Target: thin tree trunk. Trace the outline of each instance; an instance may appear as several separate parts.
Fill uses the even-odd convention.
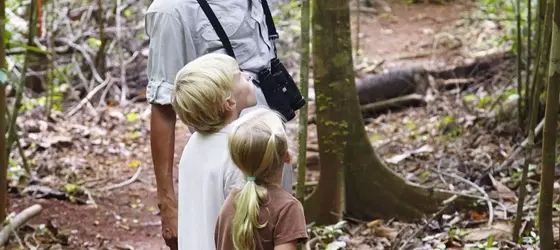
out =
[[[527,44],[526,48],[527,54],[526,64],[525,87],[524,98],[523,98],[525,102],[524,107],[524,113],[530,115],[530,104],[532,100],[531,97],[530,87],[531,83],[531,73],[532,51],[532,0],[527,0],[528,7],[527,16]],[[523,125],[522,128],[526,128]]]
[[[540,90],[536,85],[540,70],[540,66],[541,60],[543,53],[541,49],[543,46],[542,32],[543,26],[545,19],[546,9],[546,5],[545,0],[538,0],[536,20],[537,20],[536,29],[536,50],[535,50],[537,54],[536,59],[534,65],[532,75],[530,95],[530,100],[533,101],[535,97],[534,97],[537,91],[540,95]],[[528,130],[533,129],[529,127]]]
[[[318,225],[335,223],[340,217],[340,212],[344,210],[347,216],[365,220],[376,218],[418,219],[426,213],[438,211],[440,200],[450,197],[421,187],[406,183],[404,179],[387,167],[377,155],[371,145],[366,134],[359,104],[353,71],[349,0],[326,0],[318,3],[314,0],[312,20],[313,45],[314,84],[317,100],[317,131],[319,139],[319,151],[321,162],[321,171],[318,187],[306,204],[306,215],[309,221],[313,221]]]
[[[532,152],[534,148],[535,138],[534,128],[536,124],[538,109],[539,97],[542,81],[538,81],[538,65],[540,65],[541,59],[545,52],[537,50],[537,60],[536,60],[534,76],[532,80],[532,90],[540,90],[536,96],[533,92],[531,95],[531,99],[528,106],[529,108],[528,137],[528,143],[527,148],[528,155],[523,166],[523,170],[519,188],[519,196],[513,232],[513,239],[515,243],[519,241],[523,212],[524,203],[527,191],[525,186],[527,182],[528,170],[529,163],[532,158]],[[541,34],[540,30],[542,22],[538,20],[537,29],[537,37]],[[542,1],[539,0],[538,15],[540,18],[541,7]],[[543,47],[539,43],[543,40],[538,37],[537,40],[537,48]]]
[[[523,47],[521,33],[521,13],[520,4],[521,0],[516,0],[516,13],[517,35],[517,85],[519,98],[518,99],[518,115],[519,127],[521,128],[525,127],[523,125],[524,117],[522,103],[523,98],[523,94],[522,75],[521,76],[522,68],[522,58],[523,54],[522,51]]]
[[[310,0],[302,0],[301,13],[301,50],[300,79],[300,85],[301,93],[304,99],[308,100],[309,80],[309,68],[310,54],[309,50],[310,44]],[[305,184],[306,180],[307,154],[308,114],[308,105],[304,105],[299,112],[299,147],[297,173],[296,198],[303,204],[305,204],[305,194],[306,188]],[[302,250],[305,246],[300,242],[297,247],[298,250]]]
[[[6,144],[6,157],[10,158],[9,157],[11,150],[13,144],[16,137],[17,118],[21,105],[26,79],[26,75],[29,64],[32,60],[32,52],[28,49],[26,49],[25,54],[23,66],[21,73],[21,79],[20,83],[16,86],[16,99],[13,105],[11,114],[11,118],[8,125],[8,132]],[[29,29],[27,43],[27,47],[33,47],[33,40],[36,34],[37,30],[37,17],[36,13],[37,11],[36,0],[31,0],[29,19]]]
[[[6,155],[5,145],[6,139],[5,135],[6,129],[6,102],[5,87],[6,82],[0,82],[0,150],[0,217],[0,221],[4,221],[6,215],[7,193],[7,171],[8,161]],[[0,0],[0,41],[5,41],[4,40],[5,26],[5,0]],[[2,42],[0,44],[0,70],[5,72],[6,68],[5,61],[5,50],[4,43]]]
[[[539,215],[539,227],[540,249],[553,249],[554,241],[552,218],[553,194],[554,172],[556,157],[556,134],[558,117],[560,86],[560,0],[555,0],[553,15],[552,43],[550,55],[548,78],[547,100],[546,105],[544,130],[543,133],[542,156],[542,164],[538,213]]]
[[[304,99],[308,100],[309,80],[309,65],[310,57],[309,53],[310,41],[310,9],[309,0],[302,0],[301,13],[301,53],[300,76],[300,83],[301,93]],[[308,109],[308,105],[304,105],[299,112],[299,146],[297,176],[296,197],[303,204],[305,201],[305,184],[306,178],[307,154]]]

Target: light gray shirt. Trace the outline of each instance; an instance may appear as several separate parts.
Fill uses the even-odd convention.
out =
[[[150,39],[147,71],[148,83],[146,94],[149,102],[157,104],[170,104],[173,85],[177,72],[187,63],[204,54],[213,52],[226,53],[220,40],[200,6],[196,0],[154,0],[148,9],[145,18],[146,33]],[[270,61],[274,56],[273,44],[268,37],[268,29],[266,25],[265,17],[260,0],[211,0],[207,0],[231,42],[236,58],[242,70],[255,73],[262,69],[269,67]],[[262,103],[264,97],[260,96],[260,102]],[[249,8],[249,1],[251,1],[251,8]]]

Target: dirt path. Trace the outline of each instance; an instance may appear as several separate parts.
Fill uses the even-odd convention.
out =
[[[12,204],[12,211],[18,211],[33,203],[38,203],[44,205],[44,210],[40,216],[34,219],[31,223],[42,224],[52,224],[69,236],[70,245],[61,249],[132,249],[151,250],[166,249],[160,235],[159,217],[157,214],[155,180],[151,162],[151,156],[148,142],[144,149],[145,154],[139,159],[144,169],[140,177],[140,181],[108,193],[103,197],[94,198],[98,207],[94,208],[51,199],[47,200],[13,199]],[[459,13],[466,8],[458,4],[440,6],[419,4],[411,5],[397,1],[391,4],[392,12],[376,16],[366,13],[362,13],[361,18],[361,48],[364,54],[389,59],[384,66],[397,67],[401,62],[390,58],[408,53],[415,52],[415,45],[430,41],[434,34],[450,21],[459,18]],[[187,139],[187,128],[179,123],[176,139],[176,161]],[[120,171],[127,179],[134,174],[135,169],[127,168]]]

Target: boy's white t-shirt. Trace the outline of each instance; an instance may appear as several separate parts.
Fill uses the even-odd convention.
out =
[[[214,236],[215,224],[221,208],[227,196],[233,187],[241,183],[244,177],[240,170],[238,170],[230,159],[227,140],[228,132],[231,127],[231,123],[219,132],[209,135],[202,135],[198,133],[193,133],[184,149],[179,163],[178,184],[178,242],[180,250],[215,250]]]

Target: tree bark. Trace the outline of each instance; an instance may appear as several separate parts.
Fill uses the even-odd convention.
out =
[[[308,100],[309,80],[309,65],[310,57],[309,53],[310,41],[310,11],[309,0],[302,0],[301,13],[301,53],[300,76],[300,85],[301,93],[304,99]],[[299,112],[299,146],[297,176],[296,197],[301,203],[305,203],[305,184],[306,178],[307,156],[307,143],[308,121],[308,105],[304,105]]]
[[[6,148],[6,109],[6,105],[5,82],[0,82],[0,152],[0,221],[4,221],[6,215],[7,193],[7,173],[8,159],[7,161],[5,146]],[[0,44],[0,70],[5,72],[6,68],[5,61],[5,48],[4,44],[5,22],[6,21],[5,14],[5,0],[0,0],[0,41],[2,41]]]
[[[556,157],[556,134],[558,117],[560,86],[560,0],[555,0],[553,5],[554,7],[552,25],[552,39],[548,75],[547,101],[546,104],[545,119],[542,148],[542,169],[540,186],[539,205],[538,211],[539,215],[539,223],[540,249],[553,249],[554,244],[553,227],[552,220],[554,172]]]
[[[431,192],[427,189],[406,183],[404,179],[387,167],[374,151],[367,137],[363,123],[353,71],[349,4],[349,0],[326,0],[321,2],[313,1],[312,31],[313,35],[314,84],[316,96],[317,130],[319,141],[319,151],[321,162],[321,170],[318,187],[306,204],[307,219],[321,225],[336,223],[339,219],[343,209],[349,217],[366,220],[377,218],[417,219],[426,213],[437,211],[441,200],[450,196]]]
[[[350,38],[349,21],[350,16],[348,0],[312,1],[312,27],[313,41],[312,41],[314,85],[316,96],[317,129],[318,137],[319,153],[322,160],[319,184],[309,202],[315,204],[314,209],[307,214],[311,221],[315,221],[318,225],[333,224],[339,220],[342,212],[344,142],[348,134],[343,132],[348,125],[344,120],[345,114],[349,111],[346,107],[357,106],[357,98],[353,97],[356,103],[348,104],[352,94],[344,90],[350,87],[355,87]],[[360,110],[356,110],[358,115]]]

